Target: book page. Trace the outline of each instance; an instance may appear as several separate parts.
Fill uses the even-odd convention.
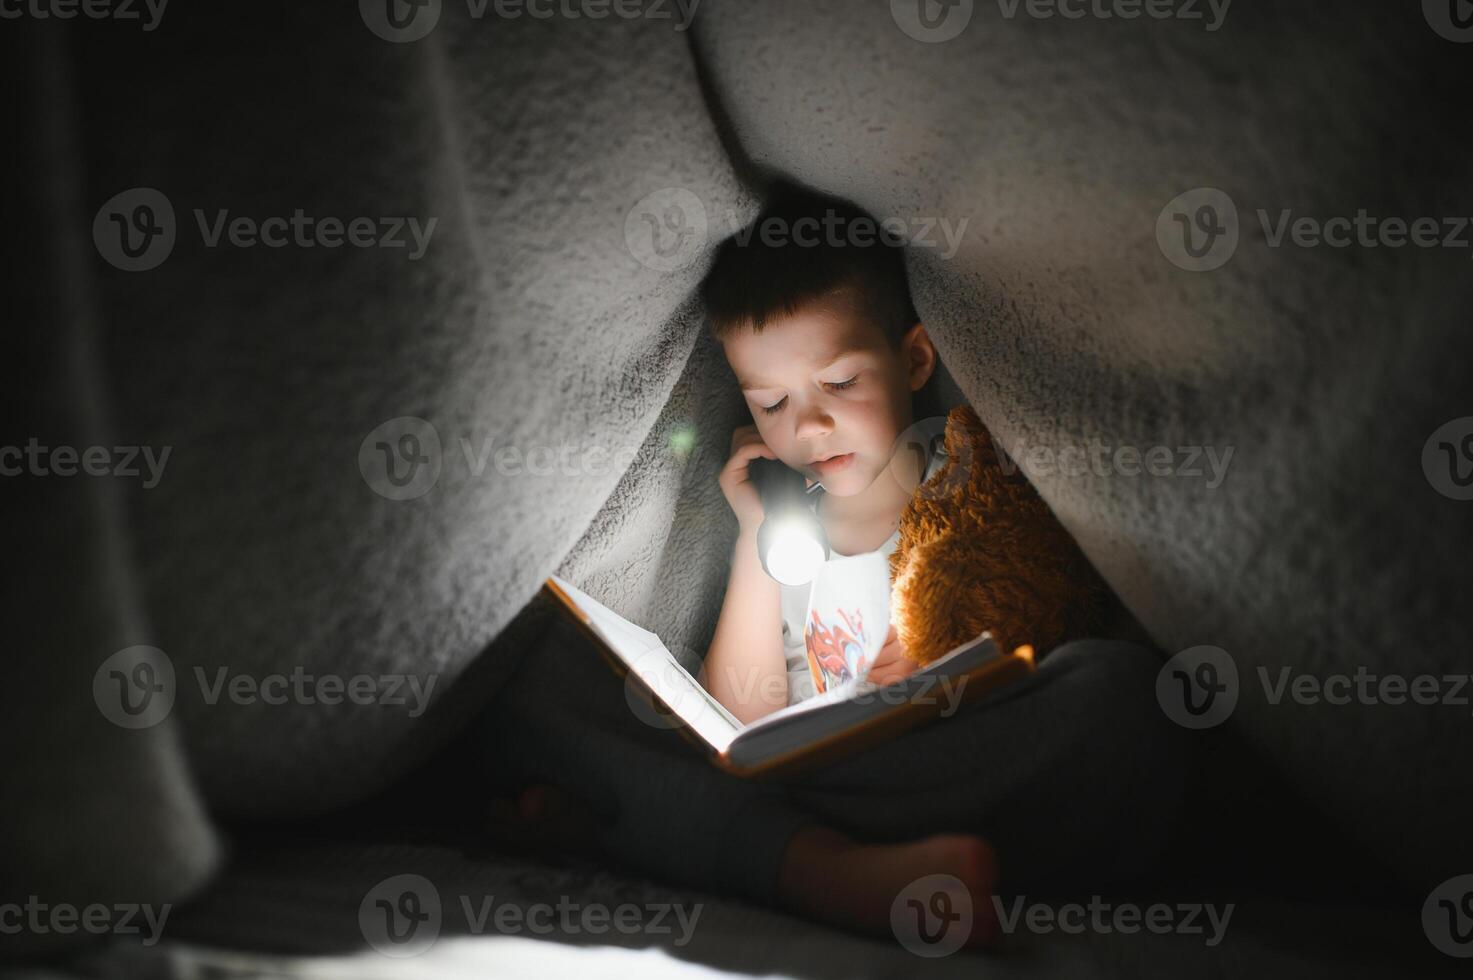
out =
[[[679,662],[656,635],[631,623],[564,579],[553,574],[552,580],[578,607],[590,626],[624,664],[704,741],[719,753],[725,751],[742,726]]]
[[[746,725],[745,730],[778,725],[795,716],[802,715],[869,694],[882,688],[862,678],[851,678],[831,689],[771,713]],[[949,676],[966,672],[995,654],[978,648],[989,635],[984,632],[907,676],[912,678],[930,675]],[[892,688],[904,682],[897,681]]]
[[[770,714],[744,726],[683,667],[656,634],[640,628],[555,574],[549,580],[565,595],[587,627],[646,689],[654,693],[698,738],[729,763],[745,768],[800,749],[805,745],[852,730],[907,703],[941,703],[936,697],[950,698],[953,693],[948,682],[1002,656],[985,632],[911,675],[881,688],[859,678]]]
[[[773,758],[797,752],[824,739],[840,737],[906,705],[929,705],[948,714],[959,706],[964,677],[991,661],[1001,660],[1002,656],[989,635],[984,632],[926,667],[888,685],[879,686],[861,680],[821,694],[752,722],[739,732],[727,752],[728,761],[741,768],[750,768]]]

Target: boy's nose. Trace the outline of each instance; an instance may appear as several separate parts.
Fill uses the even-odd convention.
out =
[[[821,438],[826,436],[832,431],[833,425],[831,417],[819,407],[814,406],[804,410],[799,420],[796,433],[796,437],[800,440]]]

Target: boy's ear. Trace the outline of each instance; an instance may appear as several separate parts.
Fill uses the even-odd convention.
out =
[[[901,347],[901,356],[906,360],[909,383],[912,391],[917,391],[925,385],[934,372],[938,356],[923,323],[917,322],[908,330],[903,339]]]

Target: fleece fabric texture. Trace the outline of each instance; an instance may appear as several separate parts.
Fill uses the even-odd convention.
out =
[[[510,676],[538,625],[520,614],[550,571],[562,574],[693,661],[714,628],[734,526],[715,481],[745,408],[691,298],[713,245],[753,214],[761,175],[779,171],[887,214],[970,220],[954,255],[919,246],[909,256],[916,302],[962,395],[1007,448],[1199,446],[1235,450],[1225,479],[1024,471],[1164,649],[1213,643],[1235,657],[1244,690],[1230,722],[1374,851],[1422,882],[1469,866],[1466,709],[1268,704],[1256,668],[1443,674],[1465,667],[1471,638],[1459,581],[1471,510],[1432,491],[1417,458],[1430,432],[1467,411],[1467,250],[1268,247],[1254,210],[1301,214],[1470,215],[1461,51],[1432,32],[1413,7],[1331,17],[1310,1],[1234,7],[1218,32],[1188,22],[1036,20],[976,4],[967,30],[944,44],[914,40],[884,3],[705,0],[690,32],[671,19],[479,18],[449,2],[421,40],[384,40],[352,4],[172,4],[156,30],[86,19],[9,22],[0,66],[36,139],[16,140],[16,372],[26,382],[6,429],[18,443],[170,447],[157,485],[123,477],[85,489],[53,476],[5,480],[4,533],[35,574],[3,597],[27,685],[6,685],[7,795],[36,805],[39,822],[7,806],[3,879],[27,889],[99,875],[135,885],[134,900],[184,892],[210,874],[218,849],[208,817],[294,817],[362,799],[437,749]],[[1176,194],[1205,185],[1228,191],[1244,221],[1237,255],[1211,274],[1181,271],[1156,246],[1157,215]],[[144,732],[99,722],[91,681],[104,659],[137,643],[166,653],[178,682],[171,716]],[[214,697],[219,671],[257,683],[277,675],[434,679],[429,708]],[[425,248],[262,244],[214,230],[236,219],[294,218],[435,219]],[[94,245],[93,218],[131,188],[156,189],[173,207],[174,250],[148,271],[121,272]],[[101,828],[147,828],[142,846],[110,846]],[[391,462],[428,484],[405,500]]]
[[[134,542],[122,579],[136,615],[121,625],[88,576],[102,575],[82,484],[5,481],[36,506],[5,510],[8,540],[38,543],[58,534],[73,543],[46,555],[57,570],[4,595],[8,620],[33,622],[35,636],[18,646],[28,686],[6,686],[5,744],[31,747],[6,763],[7,794],[37,807],[6,807],[5,881],[21,894],[102,867],[169,878],[171,895],[207,875],[215,860],[201,804],[226,817],[282,818],[340,807],[380,788],[437,748],[517,667],[516,630],[487,651],[555,570],[687,649],[703,648],[723,570],[723,504],[715,479],[742,406],[717,350],[695,351],[702,323],[690,303],[707,251],[662,256],[625,236],[668,209],[647,195],[678,185],[739,224],[756,209],[717,142],[685,34],[653,21],[477,20],[450,4],[430,38],[400,45],[375,36],[354,6],[240,5],[173,11],[155,32],[123,32],[117,23],[17,21],[5,70],[74,141],[17,145],[36,181],[53,176],[67,209],[24,201],[24,238],[63,251],[19,282],[37,314],[18,318],[22,374],[38,391],[7,443],[95,445],[65,424],[81,402],[104,398],[109,444],[173,448],[157,485],[117,478],[118,508],[101,515]],[[300,210],[310,217],[437,218],[426,252],[412,261],[407,248],[209,245],[219,211],[260,222]],[[178,692],[166,723],[139,733],[106,723],[93,701],[92,674],[114,652],[137,643],[158,647],[172,662]],[[135,186],[160,190],[175,210],[174,251],[150,271],[117,271],[92,246],[92,218],[112,196]],[[435,685],[428,707],[235,698],[215,685],[225,678],[398,676]],[[423,494],[403,500],[374,464],[374,443],[402,444],[383,424],[408,415],[433,427],[413,430],[439,476]],[[138,842],[174,840],[186,873],[163,875],[164,860],[81,849],[72,832],[103,804],[111,826],[147,825]],[[94,356],[95,377],[67,377],[72,360]],[[67,302],[81,294],[91,305],[77,330]]]

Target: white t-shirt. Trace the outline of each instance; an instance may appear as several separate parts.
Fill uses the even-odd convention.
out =
[[[876,550],[848,556],[833,551],[812,582],[797,586],[779,585],[780,592],[784,653],[789,683],[788,705],[796,704],[816,694],[807,651],[812,631],[805,628],[811,621],[810,602],[814,589],[822,583],[825,591],[840,589],[857,593],[882,587],[887,601],[890,588],[889,557],[899,545],[899,528]],[[882,644],[888,624],[888,601],[883,610],[871,617],[876,622],[831,624],[836,632],[844,633],[846,627],[861,635],[854,638],[856,642],[867,639],[873,644]],[[946,453],[943,446],[938,443],[931,453],[922,482],[929,480],[944,461]]]

